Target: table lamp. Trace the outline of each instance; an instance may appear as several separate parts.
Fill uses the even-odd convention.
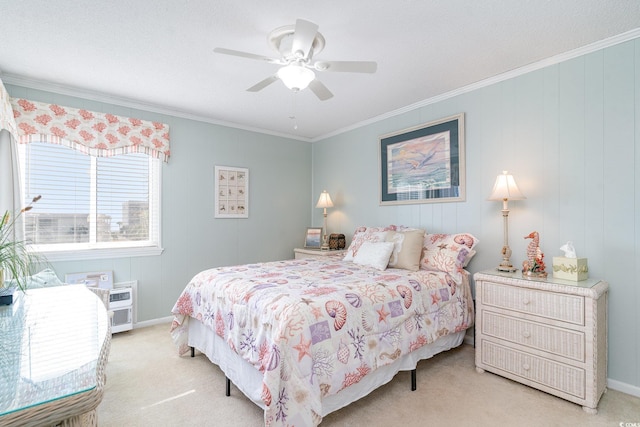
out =
[[[324,224],[322,241],[321,250],[329,250],[329,247],[327,235],[327,208],[330,208],[334,206],[329,194],[324,190],[321,194],[316,205],[316,208],[323,208]]]
[[[500,271],[512,272],[518,270],[511,265],[510,258],[512,252],[508,244],[508,216],[509,212],[508,205],[508,200],[522,200],[526,198],[519,190],[512,175],[508,174],[506,170],[497,177],[491,194],[488,200],[493,201],[503,201],[503,207],[502,211],[503,219],[503,226],[504,242],[502,250],[502,261],[496,269]]]

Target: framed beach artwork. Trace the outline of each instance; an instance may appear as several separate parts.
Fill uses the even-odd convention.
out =
[[[465,158],[464,135],[464,114],[462,113],[412,128],[381,136],[379,140],[380,205],[446,202],[457,202],[465,200]]]
[[[309,248],[320,249],[322,244],[321,239],[323,228],[308,227],[306,232],[304,246],[305,248]]]
[[[215,218],[248,218],[249,214],[249,170],[245,168],[221,166],[215,166]]]

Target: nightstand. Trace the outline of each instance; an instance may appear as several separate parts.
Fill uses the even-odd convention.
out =
[[[521,273],[505,273],[493,270],[480,272],[474,275],[476,293],[476,344],[475,363],[477,372],[488,371],[581,405],[586,412],[596,414],[599,400],[606,388],[607,374],[607,310],[608,286],[607,282],[590,279],[576,282],[551,278],[524,278]]]
[[[294,259],[313,258],[323,259],[326,257],[334,255],[339,255],[344,256],[346,249],[338,250],[333,250],[323,251],[319,249],[299,248],[294,248]]]

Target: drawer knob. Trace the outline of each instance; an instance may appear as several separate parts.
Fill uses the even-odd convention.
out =
[[[531,301],[527,298],[523,300],[523,304],[525,305],[529,305]]]
[[[527,331],[526,330],[523,334],[524,338],[529,338],[531,337],[531,333]]]
[[[530,365],[525,363],[525,364],[522,365],[522,367],[525,371],[529,371],[530,369]]]

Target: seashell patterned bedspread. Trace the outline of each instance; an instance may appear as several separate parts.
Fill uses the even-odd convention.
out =
[[[455,283],[447,273],[423,270],[414,272],[390,268],[385,271],[364,267],[331,256],[324,260],[310,258],[209,269],[197,274],[185,288],[172,310],[175,317],[171,329],[173,338],[181,354],[187,353],[187,324],[190,318],[198,319],[226,341],[233,350],[263,373],[262,399],[265,403],[265,426],[316,426],[321,422],[320,409],[322,396],[335,393],[359,381],[380,366],[392,363],[397,358],[445,335],[467,329],[473,324],[474,315],[468,276],[464,274],[462,283]]]

